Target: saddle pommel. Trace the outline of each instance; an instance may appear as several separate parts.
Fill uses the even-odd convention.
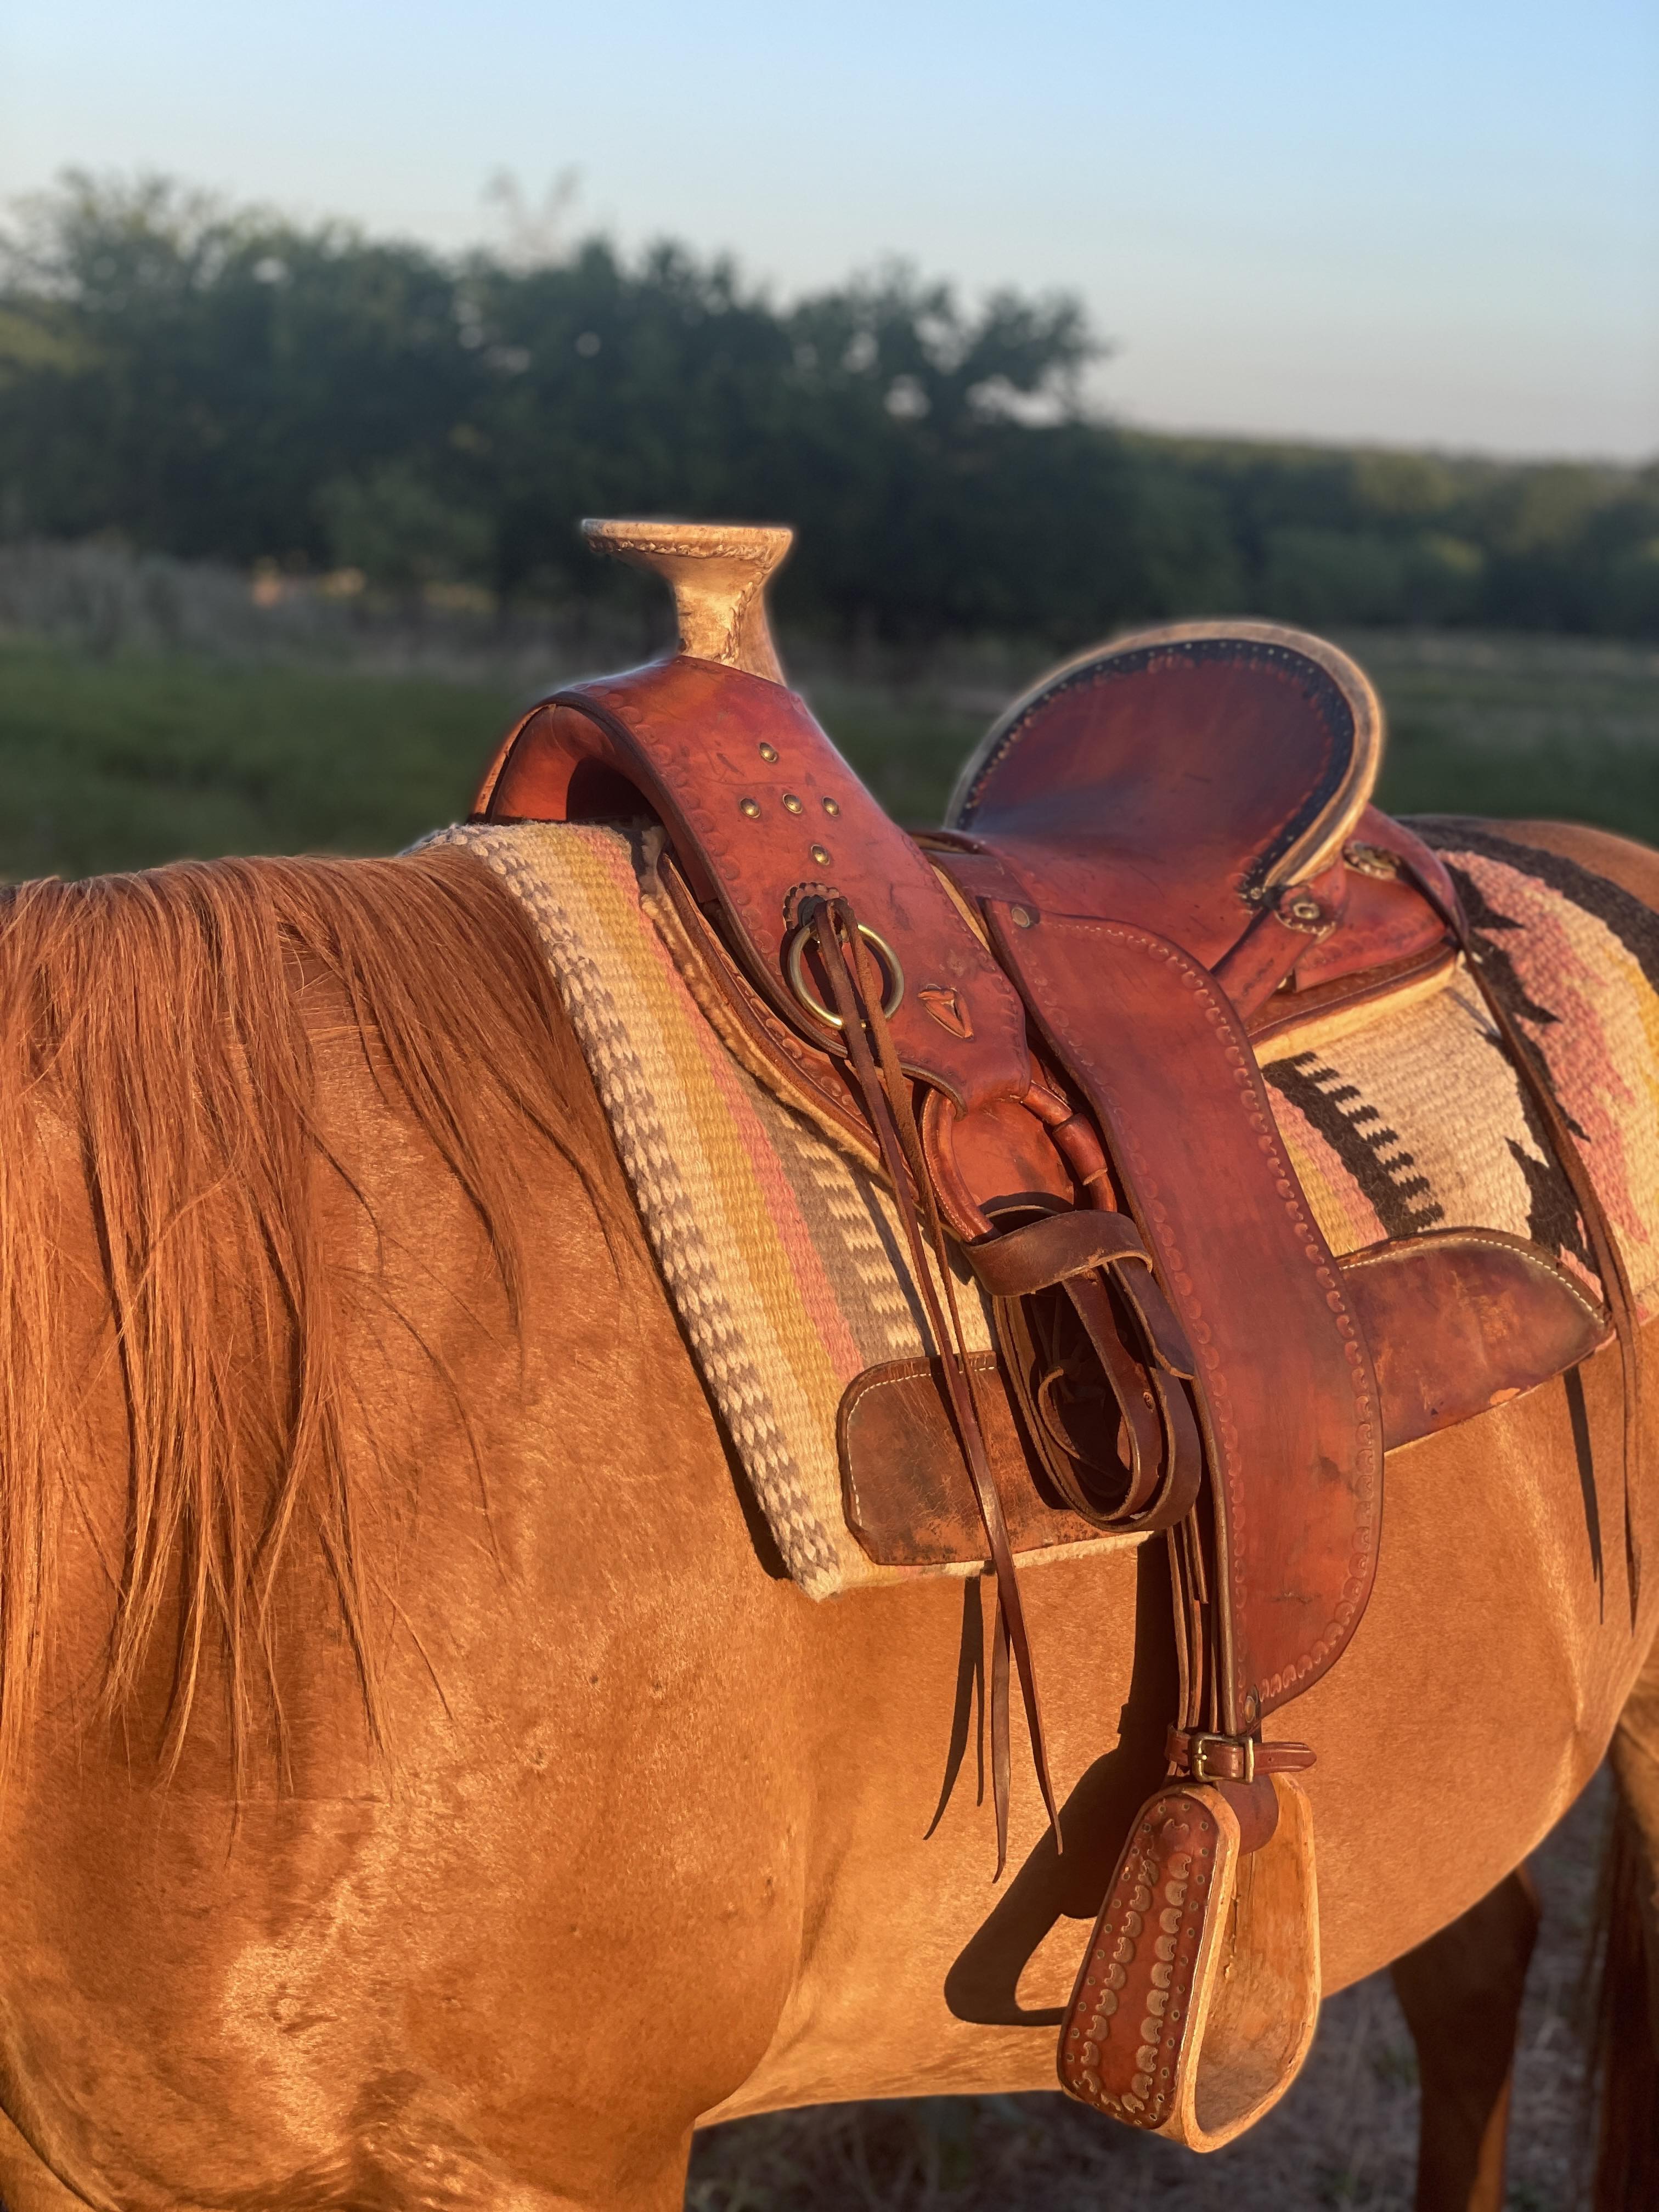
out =
[[[787,526],[700,524],[645,520],[585,520],[580,527],[592,549],[659,574],[668,583],[675,601],[681,653],[783,684],[785,679],[769,629],[763,597],[767,580],[787,555],[794,532]]]

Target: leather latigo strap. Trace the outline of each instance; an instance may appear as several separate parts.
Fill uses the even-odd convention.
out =
[[[1194,1371],[1191,1348],[1155,1277],[1146,1239],[1134,1223],[1116,1212],[1086,1208],[1042,1216],[969,1247],[966,1255],[980,1285],[993,1298],[996,1333],[1033,1447],[1059,1493],[1073,1510],[1097,1528],[1131,1531],[1165,1528],[1182,1520],[1197,1498],[1203,1472],[1202,1446],[1187,1390]]]
[[[1234,1011],[1206,971],[1171,943],[1121,922],[1040,913],[1031,902],[985,902],[995,944],[1059,1060],[1090,1103],[1193,1351],[1211,1480],[1211,1540],[1224,1601],[1210,1606],[1218,1732],[1241,1736],[1323,1673],[1343,1649],[1361,1615],[1375,1573],[1381,1499],[1382,1422],[1372,1365],[1334,1259],[1314,1223],[1283,1148],[1249,1042]]]
[[[915,1279],[942,1355],[941,1366],[952,1416],[989,1543],[998,1596],[993,1668],[992,1757],[999,1878],[1006,1862],[1009,1810],[1008,1673],[1011,1656],[1018,1673],[1038,1781],[1058,1850],[1063,1848],[1058,1805],[1048,1768],[1036,1680],[1002,1501],[991,1466],[950,1267],[943,1262],[944,1237],[904,1071],[898,1063],[874,962],[851,908],[841,900],[814,898],[804,906],[802,926],[815,939],[858,1082],[894,1190],[898,1193]],[[933,1254],[941,1255],[938,1274],[950,1323],[942,1310],[924,1229]],[[907,1170],[916,1202],[903,1204]]]

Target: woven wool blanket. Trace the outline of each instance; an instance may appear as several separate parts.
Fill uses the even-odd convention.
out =
[[[429,841],[465,848],[518,898],[546,956],[596,1085],[665,1286],[721,1424],[792,1577],[814,1598],[938,1570],[876,1566],[846,1528],[837,1453],[836,1413],[844,1389],[867,1366],[933,1353],[896,1211],[878,1176],[732,1057],[677,962],[672,933],[655,926],[649,841],[637,831],[580,824],[464,825]],[[1533,1239],[1593,1283],[1589,1255],[1571,1194],[1476,991],[1460,975],[1431,999],[1382,1010],[1360,1024],[1263,1048],[1262,1067],[1279,1126],[1322,1232],[1337,1254],[1438,1227],[1491,1227]],[[1470,823],[1420,823],[1455,873],[1498,987],[1527,1029],[1576,1127],[1644,1310],[1659,1291],[1659,918],[1598,877]],[[989,1347],[988,1317],[962,1276],[969,1348]],[[1076,1557],[1088,1544],[1021,1556]]]

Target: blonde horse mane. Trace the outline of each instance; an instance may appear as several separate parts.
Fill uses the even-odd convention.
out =
[[[77,883],[34,883],[0,894],[0,1775],[19,1750],[52,1601],[55,1546],[87,1374],[70,1322],[89,1302],[83,1269],[66,1260],[58,1231],[66,1173],[83,1187],[101,1259],[101,1343],[117,1367],[128,1434],[128,1505],[104,1696],[112,1712],[131,1700],[160,1628],[176,1620],[179,1643],[162,1762],[175,1763],[216,1643],[239,1766],[253,1697],[274,1683],[270,1594],[301,1528],[319,1546],[378,1737],[360,1511],[344,1443],[339,1334],[319,1196],[345,1174],[319,1136],[307,994],[337,1032],[343,1003],[380,1093],[423,1131],[481,1224],[515,1316],[522,1273],[513,1206],[532,1132],[564,1152],[555,1036],[562,1020],[547,969],[510,899],[467,854],[436,850],[390,861],[227,860]]]

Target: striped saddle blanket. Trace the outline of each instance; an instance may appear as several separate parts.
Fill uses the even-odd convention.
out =
[[[534,823],[455,827],[432,841],[467,848],[519,899],[545,952],[599,1094],[665,1285],[723,1427],[791,1576],[814,1598],[935,1570],[876,1565],[863,1553],[845,1522],[836,1413],[848,1387],[868,1367],[934,1353],[891,1203],[875,1173],[734,1057],[700,1002],[699,976],[677,953],[678,933],[658,925],[652,833],[634,829]],[[1431,997],[1362,1010],[1262,1048],[1261,1064],[1280,1130],[1322,1231],[1338,1255],[1438,1228],[1491,1228],[1528,1238],[1595,1283],[1575,1205],[1521,1083],[1474,990],[1456,972]],[[1659,1298],[1659,915],[1573,862],[1507,840],[1492,825],[1435,818],[1413,823],[1450,867],[1499,994],[1535,1042],[1557,1095],[1576,1128],[1644,1316]],[[962,1304],[970,1350],[990,1348],[988,1323],[964,1275]],[[1029,1562],[1091,1548],[1074,1545],[1022,1554]]]

